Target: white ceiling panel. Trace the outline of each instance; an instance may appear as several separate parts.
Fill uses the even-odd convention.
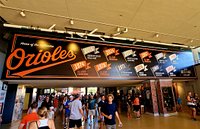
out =
[[[140,39],[157,41],[169,43],[182,43],[186,45],[191,45],[200,46],[200,31],[199,33],[200,25],[200,7],[199,9],[200,1],[198,0],[164,0],[127,0],[125,1],[119,0],[61,0],[57,1],[53,0],[42,0],[38,1],[34,0],[0,0],[0,16],[1,16],[10,23],[15,24],[39,27],[44,28],[49,28],[52,24],[56,24],[55,28],[63,31],[65,27],[83,29],[88,30],[92,30],[98,27],[98,30],[107,34],[112,34],[116,33],[116,26],[128,27],[129,29],[128,33],[120,35],[119,36],[123,37],[136,38]],[[21,10],[25,10],[26,17],[22,17],[18,14]],[[69,25],[69,20],[70,18],[74,19],[74,25]],[[154,37],[155,33],[160,33],[160,36],[157,38]],[[195,42],[189,42],[192,38]]]

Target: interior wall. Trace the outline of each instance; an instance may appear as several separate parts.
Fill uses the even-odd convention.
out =
[[[186,106],[186,97],[188,92],[191,91],[193,93],[197,93],[200,97],[200,65],[196,65],[198,66],[195,66],[196,74],[197,72],[197,78],[198,76],[197,80],[191,81],[176,82],[178,93],[180,96],[182,100],[184,106],[185,104]]]
[[[195,66],[195,67],[198,79],[196,80],[194,84],[194,88],[195,92],[199,94],[200,96],[200,65],[199,65]]]
[[[186,105],[186,97],[189,91],[191,91],[193,93],[198,93],[200,95],[197,90],[198,86],[196,85],[196,81],[187,81],[185,82],[176,82],[178,93],[178,94],[182,100],[183,106]]]

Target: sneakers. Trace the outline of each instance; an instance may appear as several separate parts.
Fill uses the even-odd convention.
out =
[[[140,119],[140,117],[136,117],[136,119]]]

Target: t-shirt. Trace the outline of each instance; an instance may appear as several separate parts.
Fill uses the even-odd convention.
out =
[[[112,115],[112,119],[109,119],[105,117],[105,124],[108,125],[115,125],[116,124],[115,117],[115,113],[117,110],[117,105],[114,103],[111,104],[107,103],[105,104],[105,108],[102,108],[102,111],[104,114],[110,116],[108,115]]]
[[[82,104],[80,100],[74,100],[74,101],[70,103],[70,112],[71,110],[70,115],[70,119],[74,120],[78,120],[82,118],[82,114],[81,114],[79,109],[82,109]]]
[[[105,101],[101,101],[98,103],[98,107],[101,107],[101,112],[103,109],[104,107],[105,109],[106,103]]]
[[[177,101],[178,104],[182,104],[182,102],[181,98],[178,98]]]
[[[138,97],[136,97],[133,102],[134,105],[140,105],[140,101]]]
[[[48,113],[48,117],[49,119],[53,119],[54,113],[54,111],[49,111]]]
[[[39,120],[39,118],[37,114],[38,113],[33,112],[35,113],[26,114],[28,115],[24,116],[21,122],[21,124],[25,124],[23,128],[24,129],[26,129],[27,123],[30,122]]]
[[[96,101],[95,99],[91,99],[90,101],[89,99],[88,105],[88,109],[91,110],[95,109],[95,105]]]
[[[73,101],[68,100],[65,104],[65,113],[70,113],[70,103]]]
[[[131,106],[132,105],[132,101],[130,97],[128,100],[127,98],[127,102],[128,106]]]
[[[54,99],[53,105],[55,109],[56,108],[58,107],[58,102],[59,104],[58,99]]]
[[[41,106],[42,107],[46,107],[47,109],[48,111],[52,105],[50,101],[48,102],[44,101]]]

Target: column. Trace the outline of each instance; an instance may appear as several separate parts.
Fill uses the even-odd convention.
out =
[[[144,90],[142,91],[142,95],[145,99],[144,100],[145,106],[144,104],[145,108],[144,106],[146,112],[154,115],[155,116],[159,116],[158,103],[157,98],[156,85],[156,81],[154,80],[150,80],[146,81],[144,84],[143,82]]]
[[[12,122],[13,109],[14,109],[16,94],[18,85],[16,84],[9,84],[8,86],[5,102],[4,109],[2,117],[3,121],[2,122],[3,124],[7,124]]]
[[[172,79],[159,79],[157,82],[158,87],[157,90],[158,95],[160,114],[164,116],[168,116],[175,115],[177,114],[176,110],[176,106],[174,93],[172,85]]]

